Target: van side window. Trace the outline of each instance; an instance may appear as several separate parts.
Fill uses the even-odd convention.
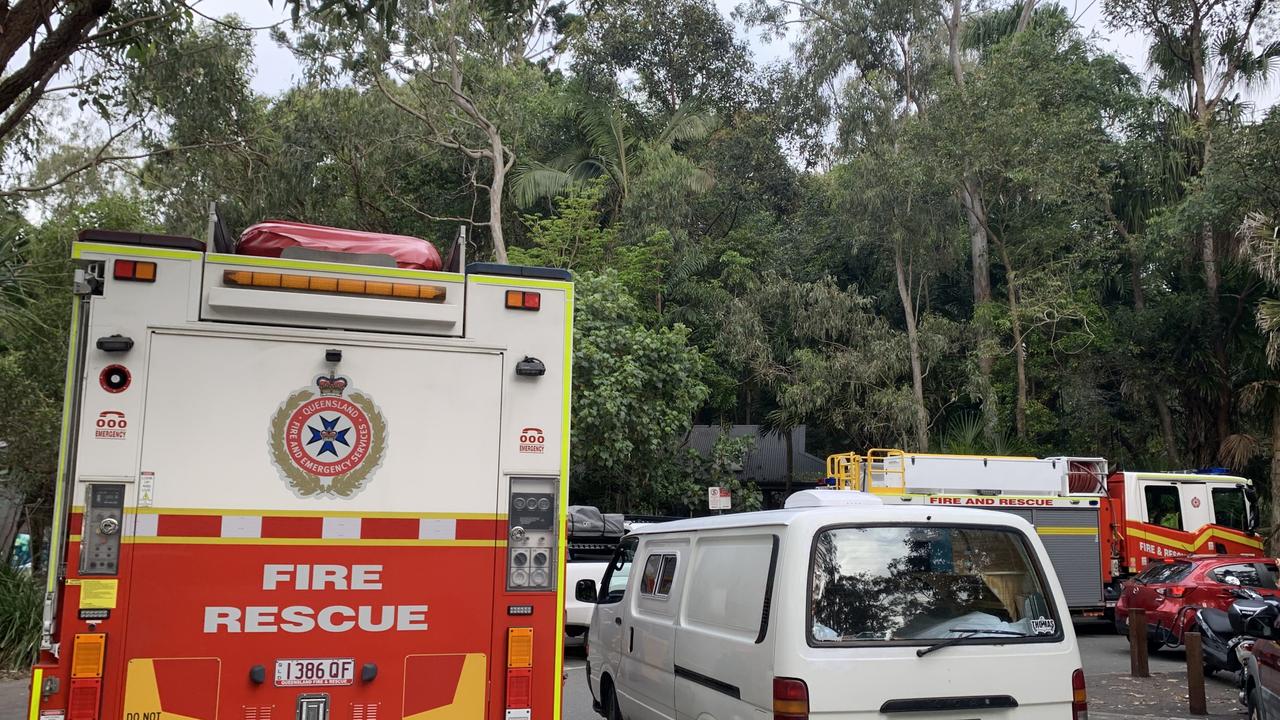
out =
[[[638,542],[637,538],[625,538],[618,546],[601,581],[597,604],[613,604],[623,600],[629,579],[631,567]]]
[[[647,558],[642,578],[640,592],[644,595],[654,595],[663,556],[659,554],[651,554]]]
[[[666,598],[670,593],[674,581],[678,557],[674,554],[654,554],[648,555],[641,584],[641,594],[653,597]]]
[[[656,591],[656,595],[664,597],[669,596],[674,581],[677,562],[677,555],[670,554],[665,556]]]

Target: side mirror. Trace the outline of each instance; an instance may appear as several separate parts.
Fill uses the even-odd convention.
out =
[[[598,594],[595,580],[590,579],[581,579],[576,583],[575,592],[576,601],[595,604],[597,601]]]

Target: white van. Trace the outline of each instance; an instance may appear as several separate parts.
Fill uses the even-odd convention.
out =
[[[1028,522],[1010,514],[952,508],[879,505],[879,499],[850,491],[812,490],[794,494],[785,509],[678,521],[636,529],[621,542],[599,589],[588,579],[577,583],[576,595],[597,602],[588,639],[588,677],[597,712],[609,720],[768,720],[911,718],[1086,720],[1087,709],[1081,660],[1063,593],[1041,542]]]

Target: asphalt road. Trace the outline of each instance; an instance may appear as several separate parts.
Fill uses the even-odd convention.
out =
[[[1124,638],[1113,634],[1107,626],[1099,625],[1078,627],[1084,665],[1088,676],[1117,675],[1127,673],[1129,668],[1128,645]],[[572,648],[567,651],[566,664],[568,678],[565,688],[565,711],[563,720],[600,720],[591,708],[591,697],[585,679],[585,662],[581,648]],[[25,717],[26,680],[0,680],[0,720]],[[1236,714],[1242,716],[1229,700],[1233,694],[1231,677],[1221,675],[1210,679],[1210,693],[1218,695],[1219,701],[1213,708],[1215,716]],[[1164,650],[1151,657],[1150,668],[1153,674],[1177,674],[1185,671],[1185,657],[1180,650]],[[1148,686],[1153,694],[1166,692],[1153,678]],[[1093,712],[1092,714],[1104,719],[1124,716]]]

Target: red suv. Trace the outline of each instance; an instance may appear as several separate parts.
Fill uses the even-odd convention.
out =
[[[1153,565],[1125,583],[1115,609],[1115,622],[1118,632],[1128,635],[1128,611],[1134,608],[1145,609],[1148,626],[1148,641],[1151,651],[1166,645],[1179,645],[1186,625],[1193,622],[1193,608],[1210,607],[1226,611],[1237,598],[1230,592],[1232,587],[1247,586],[1264,595],[1280,595],[1277,583],[1277,559],[1237,555],[1211,555],[1207,556],[1191,556]]]

